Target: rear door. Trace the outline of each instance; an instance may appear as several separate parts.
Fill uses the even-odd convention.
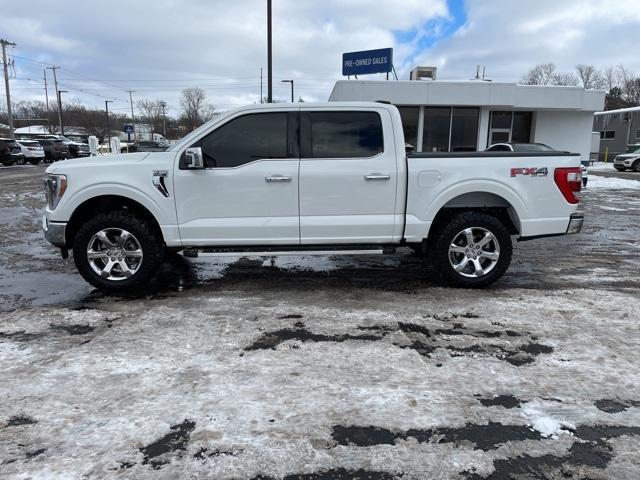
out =
[[[335,109],[328,107],[302,107],[300,115],[301,129],[300,190],[300,235],[302,244],[390,243],[394,232],[396,191],[398,179],[396,161],[396,154],[391,117],[386,109],[363,108],[356,111]]]
[[[190,146],[201,147],[206,167],[203,171],[184,169],[184,157],[178,162],[174,181],[178,222],[181,237],[184,245],[248,245],[299,244],[298,170],[299,166],[298,141],[298,109],[293,110],[283,110],[273,109],[241,112],[202,136]]]

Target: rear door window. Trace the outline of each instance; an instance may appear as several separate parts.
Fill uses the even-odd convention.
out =
[[[301,112],[301,156],[305,158],[368,158],[383,152],[383,131],[380,115],[376,112],[338,111]]]

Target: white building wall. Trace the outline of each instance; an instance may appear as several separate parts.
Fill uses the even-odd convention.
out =
[[[581,158],[585,160],[589,159],[591,146],[591,135],[593,124],[593,112],[571,111],[553,111],[539,110],[534,117],[533,136],[533,141],[546,144],[557,150],[569,151],[581,154]]]

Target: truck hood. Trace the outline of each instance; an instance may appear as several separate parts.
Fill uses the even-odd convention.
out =
[[[74,170],[84,168],[98,169],[107,168],[111,168],[115,166],[119,168],[127,165],[139,163],[149,156],[150,152],[141,152],[137,153],[104,155],[89,157],[69,159],[52,164],[47,168],[46,173],[63,173],[70,170]]]

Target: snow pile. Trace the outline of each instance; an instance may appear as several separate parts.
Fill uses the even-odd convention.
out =
[[[640,181],[632,180],[617,178],[610,178],[594,175],[590,176],[588,181],[587,188],[617,189],[640,189]]]
[[[613,162],[597,162],[592,165],[589,166],[588,169],[590,172],[593,171],[614,171]]]
[[[545,411],[545,406],[542,402],[534,401],[525,404],[522,409],[522,414],[527,420],[530,426],[541,434],[541,436],[548,438],[555,438],[561,433],[566,433],[567,430],[571,431],[576,429],[575,425],[574,425],[569,422],[555,418]]]

